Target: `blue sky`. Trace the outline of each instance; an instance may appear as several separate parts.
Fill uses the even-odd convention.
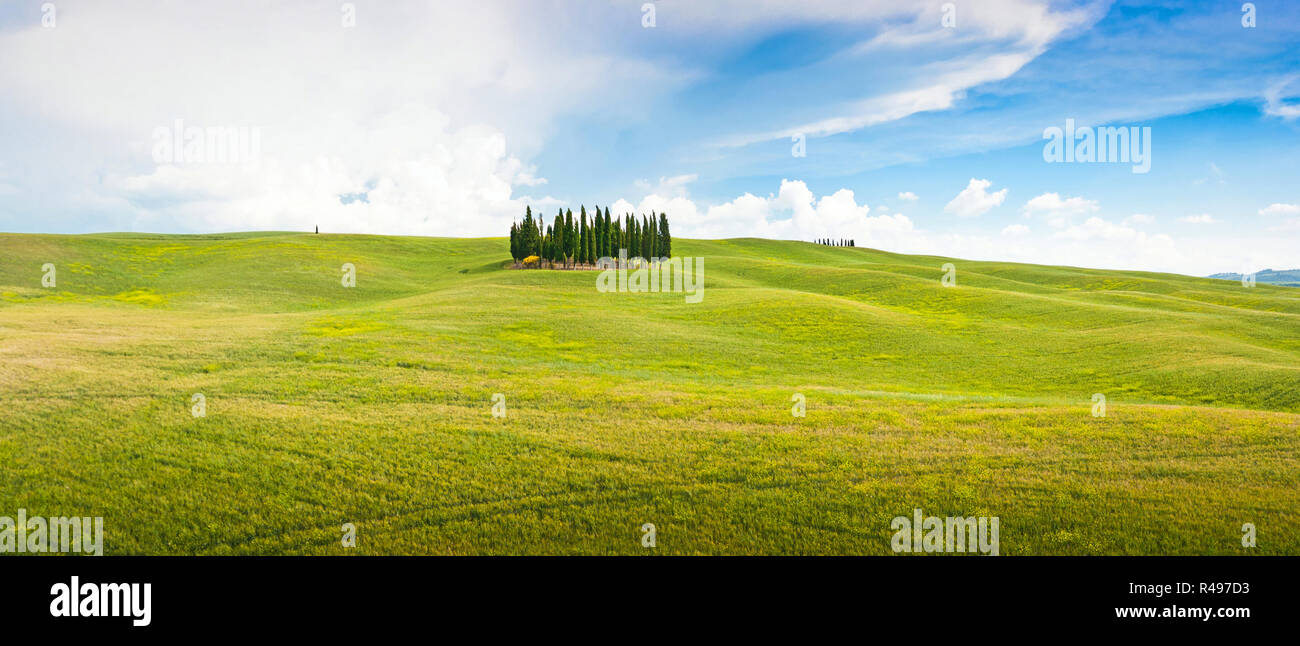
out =
[[[559,207],[614,205],[616,211],[667,210],[678,236],[854,237],[860,245],[910,253],[1200,274],[1300,266],[1300,2],[1232,2],[1043,2],[1032,0],[778,2],[774,0],[531,2],[249,2],[210,7],[158,2],[68,2],[43,10],[40,2],[0,2],[0,226],[0,230],[27,232],[157,231],[164,232],[293,229],[425,235],[500,235],[526,204],[551,214]],[[1068,118],[1080,125],[1150,128],[1151,170],[1139,174],[1123,163],[1044,162],[1044,128],[1063,128]],[[159,159],[156,144],[181,119],[185,128],[256,130],[259,145],[251,160]],[[801,135],[804,156],[791,152]]]

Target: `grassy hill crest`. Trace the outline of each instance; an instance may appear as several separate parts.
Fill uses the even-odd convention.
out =
[[[1241,522],[1272,528],[1274,553],[1300,551],[1300,315],[1300,290],[1166,274],[974,261],[764,239],[674,240],[674,254],[706,258],[705,300],[687,305],[679,294],[598,293],[593,272],[510,271],[507,240],[277,233],[183,236],[134,234],[68,236],[0,234],[0,453],[0,488],[32,513],[105,515],[110,553],[336,553],[339,523],[357,522],[365,547],[376,553],[640,553],[636,528],[655,521],[667,553],[881,553],[888,549],[888,519],[917,507],[939,515],[1001,514],[1004,553],[1235,553]],[[344,262],[356,266],[356,288],[339,284]],[[807,397],[807,418],[791,416],[791,397]],[[191,415],[193,393],[207,396],[207,416]],[[956,288],[940,284],[945,262],[956,265]],[[508,402],[506,419],[489,413],[497,392]],[[1094,393],[1107,399],[1106,416],[1092,416]],[[56,287],[41,285],[45,263],[56,268]]]

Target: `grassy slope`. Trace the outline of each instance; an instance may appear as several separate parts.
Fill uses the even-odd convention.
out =
[[[675,241],[675,253],[706,258],[705,301],[687,305],[680,294],[598,294],[592,272],[504,271],[506,241],[285,234],[170,236],[121,234],[88,236],[0,235],[0,509],[0,514],[104,515],[109,553],[338,553],[340,523],[355,522],[364,553],[641,553],[638,527],[657,524],[660,553],[887,553],[891,518],[921,506],[930,515],[1000,515],[1002,553],[1240,553],[1240,525],[1259,527],[1259,552],[1300,554],[1300,290],[1167,275],[955,260],[959,287],[940,287],[942,259],[763,240]],[[189,397],[199,391],[207,396],[208,416],[191,418]],[[57,265],[58,288],[40,288],[41,264]],[[357,289],[340,287],[340,265],[357,265]],[[1092,393],[1108,396],[1108,416],[1091,417]],[[508,418],[492,418],[490,396],[507,396]],[[791,394],[807,396],[807,418],[791,417]]]

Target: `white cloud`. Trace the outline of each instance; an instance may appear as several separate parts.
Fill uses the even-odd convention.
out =
[[[1294,204],[1278,203],[1274,203],[1258,211],[1259,215],[1267,216],[1290,215],[1300,215],[1300,205]]]
[[[971,178],[967,186],[945,206],[944,211],[963,218],[976,217],[985,213],[1004,202],[1007,192],[1005,188],[989,194],[987,190],[992,184],[990,180]]]
[[[1084,266],[1094,266],[1137,269],[1150,268],[1169,270],[1185,262],[1171,237],[1165,234],[1150,234],[1094,216],[1089,218],[1082,225],[1076,225],[1055,233],[1052,237],[1069,245],[1066,258],[1085,258]]]
[[[898,199],[905,201],[915,201],[919,199],[915,193],[908,191],[898,192]]]
[[[624,199],[611,204],[612,212],[648,213],[652,211],[668,213],[673,222],[674,234],[688,237],[711,238],[734,237],[760,237],[778,239],[810,240],[825,237],[854,239],[857,245],[895,248],[915,233],[914,223],[905,214],[871,215],[871,206],[857,203],[853,190],[843,189],[817,198],[803,181],[783,179],[776,195],[758,196],[747,193],[725,203],[702,208],[686,197],[672,197],[653,193],[644,197],[635,205]]]
[[[1078,225],[1068,225],[1050,233],[1038,234],[1022,223],[1007,225],[997,235],[925,228],[904,214],[872,215],[869,206],[856,203],[853,192],[845,189],[817,198],[802,181],[783,180],[776,195],[758,196],[747,193],[720,205],[702,206],[687,198],[648,195],[635,204],[623,199],[610,206],[613,213],[649,213],[652,209],[670,214],[675,236],[711,239],[738,237],[809,240],[821,237],[852,238],[859,247],[876,248],[898,253],[935,255],[959,258],[1101,268],[1175,272],[1202,275],[1248,267],[1294,265],[1294,241],[1284,236],[1264,235],[1234,239],[1226,248],[1222,234],[1174,239],[1169,234],[1141,231],[1132,226],[1132,217],[1116,223],[1092,215]],[[1300,228],[1300,217],[1292,225]]]
[[[1192,224],[1212,224],[1217,222],[1210,214],[1200,214],[1198,215],[1180,217],[1179,221]]]
[[[1066,11],[1031,0],[984,0],[977,10],[964,11],[959,18],[959,31],[942,27],[940,5],[909,5],[888,0],[860,1],[830,4],[836,8],[847,7],[856,17],[869,17],[886,25],[885,29],[841,55],[840,59],[859,60],[865,65],[880,57],[879,49],[922,48],[948,43],[960,51],[977,53],[917,67],[915,73],[902,75],[908,82],[832,109],[837,114],[780,129],[729,137],[721,143],[725,146],[742,146],[776,139],[787,140],[796,135],[816,137],[849,132],[929,111],[951,109],[973,87],[1009,78],[1045,51],[1050,43],[1071,29],[1090,24],[1104,15],[1104,2]],[[734,10],[741,14],[754,11],[752,2],[743,2]],[[708,5],[713,12],[719,12],[713,3],[689,3],[693,6]],[[783,2],[758,3],[766,8]],[[822,3],[787,3],[796,6]]]
[[[1291,75],[1280,80],[1265,90],[1264,95],[1265,102],[1264,111],[1268,115],[1290,120],[1300,116],[1300,105],[1286,102],[1285,95],[1287,88],[1300,77],[1300,75]]]
[[[50,156],[65,148],[96,164],[81,201],[113,204],[127,227],[172,231],[312,228],[341,232],[443,235],[499,235],[523,211],[523,202],[546,203],[548,197],[526,198],[548,181],[528,160],[539,151],[554,122],[565,116],[597,111],[605,119],[620,120],[643,109],[636,101],[577,101],[558,98],[601,95],[638,97],[669,91],[684,81],[646,62],[586,48],[539,47],[531,35],[550,14],[548,7],[450,0],[434,3],[358,4],[356,27],[341,28],[339,11],[313,11],[304,5],[274,9],[252,0],[223,3],[109,3],[68,1],[60,3],[58,29],[42,29],[37,19],[24,29],[0,30],[0,87],[5,87],[3,107],[30,116],[46,132],[77,137],[74,144],[52,141],[35,154]],[[150,156],[152,131],[177,119],[198,127],[248,126],[262,133],[261,166],[250,170],[219,164],[158,165]],[[32,164],[55,176],[61,164],[49,156]],[[341,195],[361,197],[343,205]]]
[[[147,173],[107,177],[104,186],[137,206],[137,227],[154,230],[179,221],[197,230],[307,230],[317,225],[328,232],[495,235],[523,210],[526,199],[514,194],[515,186],[537,184],[531,169],[507,153],[503,134],[484,125],[452,129],[444,115],[432,110],[410,108],[357,128],[358,140],[335,140],[328,151],[309,159],[270,157],[252,168],[220,164],[162,165]],[[353,198],[345,205],[342,195]]]
[[[653,185],[648,180],[640,179],[635,181],[634,185],[641,190],[655,194],[683,197],[688,196],[687,185],[694,182],[698,179],[698,174],[684,174],[670,177],[661,177],[657,184]]]
[[[1037,196],[1029,200],[1022,208],[1022,212],[1028,217],[1045,217],[1058,223],[1063,221],[1068,222],[1072,217],[1089,214],[1098,210],[1098,202],[1080,197],[1074,197],[1062,198],[1057,192],[1049,192]]]
[[[1155,217],[1145,214],[1134,214],[1123,220],[1123,224],[1130,226],[1137,225],[1149,225],[1155,223]]]

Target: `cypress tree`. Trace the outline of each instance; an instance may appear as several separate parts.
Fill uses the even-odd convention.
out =
[[[582,220],[582,252],[577,254],[582,256],[582,264],[589,265],[595,261],[591,255],[591,234],[595,233],[584,217]]]
[[[541,257],[543,225],[541,216],[540,215],[535,218],[528,234],[528,247],[527,249],[528,255],[536,255]]]
[[[628,217],[628,256],[633,257],[641,256],[641,246],[640,231],[637,231],[637,218],[632,216],[629,212]]]
[[[528,242],[527,249],[528,255],[535,255],[541,258],[542,246],[542,237],[544,224],[540,215],[534,216],[530,215],[532,222],[528,235]]]
[[[518,253],[518,228],[516,223],[512,222],[509,235],[510,251],[512,261],[518,262],[519,258]]]
[[[598,259],[596,255],[595,240],[596,234],[594,226],[588,228],[585,238],[585,254],[587,264],[594,265],[597,259]]]
[[[615,237],[615,223],[608,214],[605,217],[605,239],[604,243],[606,248],[605,255],[612,258],[617,256]]]
[[[642,257],[648,260],[654,257],[654,248],[653,250],[654,240],[653,236],[654,231],[647,226],[646,216],[643,214],[640,224],[640,228],[642,240]]]
[[[602,214],[598,211],[595,217],[596,224],[595,247],[595,255],[597,259],[608,256],[605,246],[605,235],[607,230],[606,223]]]
[[[563,256],[562,237],[564,214],[563,209],[560,208],[552,222],[551,229],[552,244],[548,258],[552,263],[556,262],[557,256]]]
[[[599,206],[596,206],[593,213],[588,240],[588,261],[593,264],[598,258],[598,246],[597,241],[599,237],[600,229],[600,216],[601,210]]]
[[[660,257],[660,244],[657,221],[657,214],[652,211],[651,217],[647,220],[647,226],[651,236],[652,245],[651,246],[651,256],[656,258]]]
[[[520,253],[521,257],[526,257],[535,253],[537,233],[536,227],[531,212],[531,207],[527,206],[523,223],[521,224],[520,239]]]
[[[622,236],[621,226],[618,220],[613,220],[610,233],[611,255],[612,258],[617,258],[621,247],[620,243]]]
[[[613,223],[610,216],[609,206],[606,206],[604,214],[605,238],[604,242],[605,246],[605,252],[603,255],[614,258],[617,254],[617,250],[613,248]]]
[[[571,210],[566,210],[566,237],[565,241],[566,263],[569,267],[575,262],[577,245],[578,227],[575,220],[572,215]]]
[[[553,226],[552,236],[553,240],[552,245],[552,261],[563,265],[565,257],[565,222],[562,214],[556,216]]]
[[[641,229],[643,232],[643,241],[642,245],[644,258],[650,259],[654,257],[654,231],[647,226],[646,216],[642,214]]]
[[[639,232],[635,217],[630,214],[628,216],[628,254],[633,257],[640,255],[640,249]]]
[[[579,229],[578,248],[576,255],[578,264],[583,264],[587,263],[586,252],[588,233],[587,218],[584,204],[580,208],[580,216],[578,224]]]
[[[671,258],[671,238],[666,213],[659,213],[659,228],[660,244],[661,246],[660,253],[662,257]]]

